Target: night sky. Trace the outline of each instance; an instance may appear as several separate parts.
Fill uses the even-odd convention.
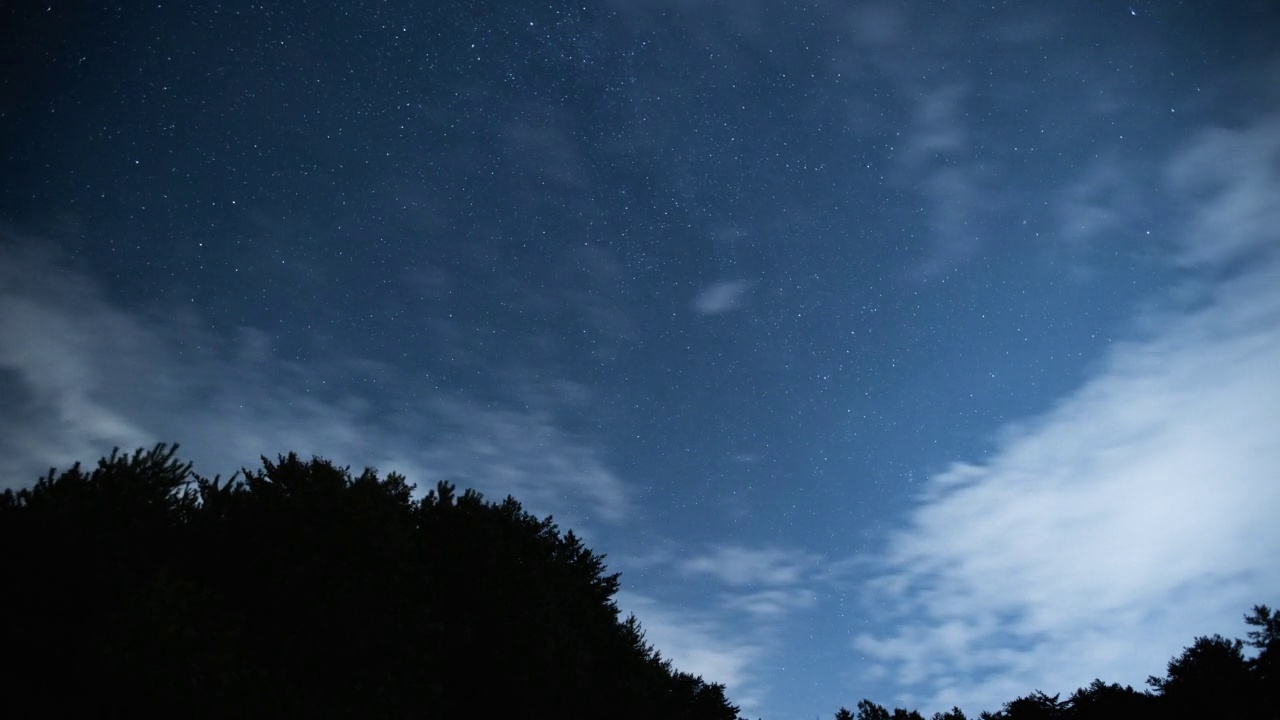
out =
[[[423,491],[445,478],[499,500],[507,494],[581,535],[622,577],[621,609],[636,613],[664,658],[718,683],[749,717],[803,720],[867,698],[931,712],[958,704],[971,715],[1037,689],[1067,694],[1097,677],[1138,687],[1199,634],[1241,635],[1251,605],[1280,602],[1280,13],[1273,2],[924,2],[636,0],[317,3],[287,0],[262,6],[243,2],[6,5],[0,81],[0,472],[7,486],[28,484],[46,469],[167,440],[208,476],[291,451],[404,474]]]

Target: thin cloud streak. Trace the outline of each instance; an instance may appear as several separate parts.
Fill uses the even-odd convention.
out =
[[[785,586],[800,583],[818,563],[818,558],[805,553],[774,548],[752,548],[737,546],[723,546],[713,551],[680,561],[678,567],[682,573],[693,575],[703,574],[709,575],[730,586]]]
[[[1143,335],[1115,346],[1086,383],[1041,418],[1009,429],[990,459],[978,464],[958,463],[934,478],[904,528],[892,536],[882,557],[883,571],[865,587],[869,598],[902,612],[896,631],[859,634],[853,647],[870,661],[866,676],[889,676],[901,690],[900,701],[938,708],[959,704],[967,710],[996,709],[1003,702],[1036,689],[1067,693],[1097,677],[1139,686],[1197,634],[1241,634],[1241,614],[1280,585],[1280,536],[1273,519],[1280,502],[1280,387],[1274,372],[1280,365],[1280,223],[1274,222],[1274,197],[1280,197],[1280,145],[1271,120],[1249,130],[1209,132],[1170,163],[1169,186],[1193,207],[1186,234],[1177,238],[1177,261],[1218,278],[1191,307],[1142,319]]]

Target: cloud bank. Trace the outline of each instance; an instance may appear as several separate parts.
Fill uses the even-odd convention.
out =
[[[1280,532],[1274,518],[1280,505],[1280,248],[1280,128],[1274,118],[1251,128],[1207,132],[1168,165],[1167,185],[1190,209],[1183,234],[1173,239],[1175,261],[1197,273],[1194,300],[1141,319],[1142,333],[1113,347],[1086,383],[1043,416],[1008,430],[991,457],[979,464],[959,463],[933,478],[905,528],[892,536],[881,559],[883,571],[865,588],[872,602],[895,609],[895,631],[859,634],[854,643],[870,677],[890,678],[903,691],[897,701],[938,709],[956,704],[977,713],[1034,690],[1068,693],[1096,677],[1140,686],[1198,634],[1243,634],[1242,614],[1280,588]]]

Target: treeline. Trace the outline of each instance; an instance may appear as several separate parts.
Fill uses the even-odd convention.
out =
[[[1169,661],[1165,677],[1148,677],[1148,692],[1098,679],[1064,699],[1037,691],[1006,703],[1001,711],[980,713],[979,720],[1121,720],[1152,718],[1175,720],[1280,720],[1280,612],[1258,604],[1244,619],[1251,628],[1245,640],[1225,638],[1219,635],[1199,637],[1178,656]],[[891,711],[866,699],[858,702],[856,714],[843,707],[834,715],[838,720],[926,720],[919,712],[899,708]],[[933,714],[932,720],[969,720],[959,708]],[[1245,655],[1244,648],[1247,644],[1258,651],[1251,657]]]
[[[677,670],[648,643],[634,616],[623,619],[613,599],[619,580],[574,534],[529,514],[511,497],[497,504],[443,482],[418,501],[403,477],[366,470],[359,476],[318,458],[306,462],[291,454],[226,482],[198,477],[164,445],[129,455],[113,454],[88,473],[79,466],[41,478],[32,488],[0,494],[0,545],[6,553],[1,586],[0,694],[4,717],[289,717],[430,718],[481,717],[736,720],[738,713],[719,685]]]

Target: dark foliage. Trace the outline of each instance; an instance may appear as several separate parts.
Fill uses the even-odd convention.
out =
[[[887,709],[867,699],[862,699],[857,705],[857,720],[889,720],[890,715]]]
[[[908,711],[897,707],[891,714],[886,708],[865,699],[859,702],[857,706],[858,711],[857,720],[925,720],[917,711]]]
[[[1116,683],[1108,684],[1096,678],[1088,687],[1079,689],[1070,697],[1066,704],[1067,709],[1065,717],[1098,720],[1121,720],[1132,718],[1148,717],[1154,714],[1157,700],[1150,694],[1138,691],[1130,686],[1122,686]]]
[[[723,687],[677,671],[648,644],[635,617],[622,620],[613,599],[619,580],[576,536],[525,512],[513,498],[490,504],[472,490],[459,495],[445,482],[416,502],[403,477],[366,471],[356,476],[323,460],[284,456],[228,483],[200,478],[174,457],[175,448],[158,447],[128,456],[114,453],[89,474],[77,466],[55,477],[53,470],[29,489],[0,495],[0,542],[8,551],[2,595],[5,717],[375,717],[672,718],[736,720],[738,710],[725,699]]]
[[[1165,678],[1150,677],[1147,682],[1159,693],[1169,717],[1180,718],[1220,717],[1225,718],[1256,718],[1261,710],[1259,692],[1260,686],[1243,653],[1243,642],[1237,639],[1233,640],[1216,635],[1200,637],[1180,655],[1169,662]]]
[[[1257,649],[1259,655],[1250,661],[1250,667],[1257,679],[1263,703],[1276,715],[1280,717],[1280,611],[1273,611],[1265,605],[1258,605],[1244,618],[1247,624],[1257,629],[1247,632],[1248,644]]]

